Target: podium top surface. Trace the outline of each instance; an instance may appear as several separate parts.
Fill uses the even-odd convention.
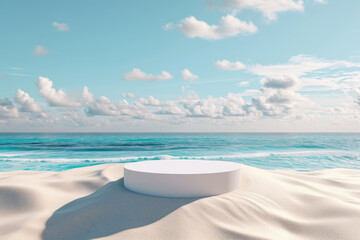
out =
[[[151,161],[145,161],[139,162],[129,163],[124,166],[125,169],[131,171],[147,173],[166,174],[208,174],[228,172],[239,170],[241,166],[241,164],[233,162],[223,161],[194,160],[153,160]]]

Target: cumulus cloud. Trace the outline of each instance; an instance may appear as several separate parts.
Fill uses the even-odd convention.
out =
[[[249,109],[253,108],[264,116],[271,116],[273,117],[289,115],[295,115],[297,111],[306,104],[310,104],[309,100],[300,94],[296,92],[296,88],[299,83],[299,79],[295,76],[284,76],[270,77],[262,80],[263,88],[261,88],[258,95],[253,97]]]
[[[44,47],[40,45],[37,45],[34,50],[33,53],[36,56],[42,56],[47,55],[49,54],[49,50],[48,50]]]
[[[262,88],[260,95],[252,98],[252,102],[253,106],[265,116],[281,116],[293,114],[295,113],[295,110],[299,110],[298,107],[307,103],[309,103],[308,99],[307,99],[298,93],[288,90],[280,89]]]
[[[187,101],[183,103],[183,107],[188,111],[187,116],[192,117],[206,117],[215,118],[219,117],[220,111],[218,104],[216,104],[216,99],[210,96],[208,99],[195,100],[191,101]]]
[[[199,78],[199,76],[190,72],[190,70],[186,69],[185,68],[182,72],[182,79],[184,80],[188,80],[193,81]]]
[[[218,61],[215,63],[215,67],[218,69],[228,71],[235,71],[243,69],[247,68],[246,67],[243,63],[239,62],[240,61],[231,62],[227,60],[220,60],[222,61]]]
[[[239,94],[230,93],[225,97],[215,98],[211,96],[206,99],[186,99],[181,101],[182,105],[185,110],[186,117],[195,117],[216,118],[233,117],[240,116],[244,116],[247,114],[244,110],[245,102]]]
[[[222,110],[223,116],[243,116],[247,114],[244,109],[245,103],[245,102],[240,94],[229,93],[225,99]]]
[[[43,77],[39,76],[37,84],[38,89],[42,96],[46,99],[50,106],[71,107],[80,106],[80,103],[77,101],[69,98],[67,94],[63,91],[61,90],[57,90],[52,87],[53,86],[53,82],[48,78]]]
[[[148,106],[158,106],[162,105],[160,101],[152,96],[147,97],[149,98],[140,98],[139,101],[141,104]]]
[[[343,96],[342,101],[350,101],[360,104],[360,93],[358,93],[360,88],[360,71],[353,70],[360,67],[360,63],[344,60],[329,60],[303,55],[299,55],[290,58],[289,62],[284,64],[266,65],[260,65],[248,66],[249,71],[254,74],[265,77],[260,81],[263,85],[258,95],[252,97],[251,102],[247,107],[249,112],[259,113],[263,116],[272,116],[270,117],[299,115],[307,117],[308,113],[304,114],[305,109],[311,110],[317,104],[319,109],[323,105],[331,106],[331,97],[322,102],[316,96],[312,94],[305,97],[300,93],[306,91],[325,91],[329,96],[329,91],[340,90],[344,92],[347,98]],[[313,103],[310,99],[314,100]],[[355,101],[354,97],[355,92]]]
[[[169,80],[173,78],[173,76],[169,73],[165,71],[162,71],[161,74],[157,75],[148,74],[144,72],[143,72],[138,68],[133,68],[133,70],[132,71],[125,74],[124,73],[123,79],[126,80],[134,80],[153,81],[158,81]]]
[[[28,112],[37,113],[41,113],[42,111],[41,107],[37,104],[33,98],[31,98],[29,94],[19,89],[18,89],[16,94],[15,101],[21,106],[19,110],[22,112]]]
[[[89,116],[94,116],[98,115],[107,116],[116,116],[121,114],[118,107],[115,102],[104,96],[95,99],[93,95],[89,90],[87,86],[85,86],[82,92],[82,97],[84,101],[83,105],[85,108],[85,113]]]
[[[52,23],[52,27],[53,26],[59,31],[69,31],[70,29],[70,27],[65,23],[59,23],[55,21]]]
[[[179,107],[177,102],[173,101],[168,101],[166,106],[161,108],[161,109],[155,112],[156,114],[171,115],[183,115],[185,114],[184,109],[183,109]]]
[[[88,103],[86,108],[85,111],[88,116],[94,116],[98,115],[107,116],[116,116],[121,115],[121,112],[118,105],[114,102],[108,98],[104,96],[100,96],[102,97],[97,98],[91,102]]]
[[[19,117],[19,114],[17,108],[16,108],[11,100],[7,98],[3,99],[0,99],[0,118],[15,118]]]
[[[196,37],[209,40],[220,39],[228,37],[235,36],[239,34],[251,34],[257,32],[257,28],[252,22],[248,22],[242,21],[233,15],[229,14],[230,15],[223,16],[220,20],[219,25],[210,25],[203,21],[198,20],[193,16],[181,20],[179,24],[174,24],[170,23],[164,26],[165,30],[177,29],[190,38],[196,38]]]
[[[260,12],[269,20],[273,20],[277,18],[277,14],[281,12],[292,11],[303,11],[304,7],[303,1],[301,0],[293,1],[295,0],[270,0],[272,1],[266,0],[223,0],[221,4],[224,7],[234,9],[248,9]],[[319,0],[317,1],[323,1]]]
[[[86,103],[87,102],[92,102],[94,99],[93,94],[89,92],[89,90],[87,86],[86,85],[83,89],[82,94],[82,96]]]
[[[84,101],[83,104],[84,110],[87,116],[111,116],[126,117],[126,116],[139,119],[149,119],[153,117],[153,114],[146,108],[141,103],[137,102],[130,104],[125,100],[114,101],[104,96],[96,98],[93,97],[92,93],[90,93],[87,87],[84,87],[83,93],[83,97]],[[150,98],[150,101],[155,99]]]
[[[295,76],[291,76],[281,76],[263,79],[263,81],[264,87],[268,88],[281,89],[287,89],[292,88],[298,85],[299,83],[299,79]]]

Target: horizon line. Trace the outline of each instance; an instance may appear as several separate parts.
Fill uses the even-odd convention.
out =
[[[300,132],[294,131],[273,131],[275,132],[266,131],[262,132],[258,131],[242,131],[237,132],[223,131],[216,132],[210,131],[193,131],[195,132],[189,131],[172,131],[166,132],[154,131],[134,132],[128,131],[130,132],[124,131],[32,131],[15,131],[1,132],[0,130],[0,134],[17,133],[52,133],[56,134],[67,133],[115,133],[113,134],[119,133],[123,133],[134,134],[138,133],[142,134],[143,133],[360,133],[360,131],[344,131],[340,132],[333,131],[335,132],[327,131],[302,131],[304,132],[298,131]]]

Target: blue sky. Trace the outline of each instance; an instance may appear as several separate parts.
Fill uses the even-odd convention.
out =
[[[266,1],[260,0],[182,1],[34,1],[4,0],[0,2],[0,131],[359,131],[360,103],[360,1],[283,0]]]

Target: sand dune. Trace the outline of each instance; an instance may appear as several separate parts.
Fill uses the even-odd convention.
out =
[[[128,191],[123,186],[123,164],[107,164],[59,172],[35,172],[21,171],[0,173],[0,239],[67,239],[200,239],[348,239],[360,239],[360,171],[339,169],[305,173],[290,171],[269,171],[243,166],[242,171],[241,187],[237,190],[223,195],[198,199],[174,199],[145,196]]]

